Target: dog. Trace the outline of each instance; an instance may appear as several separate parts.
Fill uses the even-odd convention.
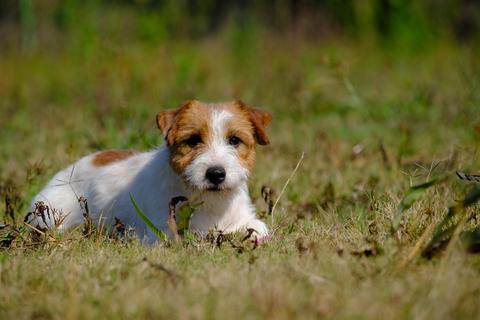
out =
[[[189,230],[202,236],[213,230],[228,233],[251,230],[258,239],[268,237],[268,229],[265,223],[258,219],[248,191],[247,180],[254,166],[256,144],[263,145],[270,144],[266,129],[272,119],[269,112],[247,106],[241,101],[218,103],[206,103],[194,100],[184,103],[180,107],[159,112],[156,117],[156,122],[164,137],[165,143],[155,150],[143,153],[131,150],[116,150],[102,151],[87,155],[65,169],[57,173],[38,195],[33,198],[30,208],[32,214],[29,223],[41,230],[54,228],[64,231],[83,224],[86,204],[92,222],[98,226],[102,225],[111,230],[116,218],[131,227],[139,238],[148,243],[153,243],[158,240],[153,231],[148,228],[135,210],[131,197],[154,224],[169,236],[174,237],[168,227],[169,203],[172,198],[178,196],[197,199],[201,204],[194,212],[189,221]],[[39,205],[48,209],[48,214],[38,214]]]

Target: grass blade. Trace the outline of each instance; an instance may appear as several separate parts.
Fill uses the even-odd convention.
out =
[[[204,203],[202,202],[196,204],[192,204],[188,203],[189,199],[181,195],[176,197],[172,198],[169,204],[169,213],[168,224],[171,231],[174,235],[177,242],[180,236],[184,236],[189,226],[190,219],[196,209]],[[179,205],[181,202],[185,202],[183,205]],[[179,207],[177,211],[177,204]]]
[[[151,231],[160,239],[164,241],[168,241],[168,239],[167,235],[156,227],[153,223],[147,216],[139,207],[131,193],[129,194],[130,198],[133,205],[137,213]]]
[[[468,253],[476,253],[476,254],[480,253],[480,228],[476,228],[476,229],[468,231],[462,232],[462,234],[460,234],[460,239],[462,243],[465,247]]]
[[[201,206],[203,202],[196,204],[188,204],[184,205],[179,208],[178,222],[177,224],[179,233],[182,234],[188,229],[190,219],[196,209]]]
[[[423,194],[427,189],[434,185],[440,181],[437,179],[432,180],[425,183],[413,186],[409,189],[404,197],[400,203],[399,207],[398,207],[394,218],[392,222],[392,233],[396,232],[399,227],[405,211],[409,209]]]
[[[429,259],[431,258],[446,248],[452,237],[459,226],[461,221],[465,219],[464,217],[458,221],[453,220],[460,214],[464,214],[465,210],[464,209],[480,200],[480,187],[476,187],[466,195],[460,204],[450,207],[447,214],[437,226],[433,236],[426,248],[422,251],[422,256]],[[475,232],[471,235],[465,234],[464,238],[467,243],[467,248],[471,246],[475,247],[478,236]]]
[[[449,208],[448,213],[436,227],[432,238],[428,244],[422,252],[422,256],[425,258],[430,259],[439,252],[444,250],[447,246],[459,222],[454,222],[454,216],[455,218],[461,209],[462,208],[454,206]]]
[[[480,186],[475,188],[464,198],[464,199],[462,203],[464,208],[474,204],[475,203],[479,200],[480,200]]]

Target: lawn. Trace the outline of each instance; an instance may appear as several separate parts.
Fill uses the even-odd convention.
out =
[[[428,258],[421,255],[448,210],[459,203],[477,184],[460,180],[454,172],[478,173],[480,169],[480,55],[472,47],[457,45],[448,40],[434,42],[423,48],[384,47],[372,42],[338,38],[318,42],[307,37],[273,34],[265,30],[241,30],[231,27],[219,33],[194,40],[166,40],[161,43],[128,39],[79,36],[32,51],[0,50],[0,211],[5,224],[0,231],[0,319],[146,319],[173,318],[241,319],[340,318],[399,319],[480,318],[480,256],[471,253],[460,232],[479,228],[479,205],[456,209],[456,228],[451,241]],[[53,233],[33,241],[22,222],[31,198],[57,171],[82,156],[100,149],[125,148],[148,150],[164,143],[155,123],[156,112],[192,98],[207,101],[241,99],[250,105],[270,110],[274,117],[269,132],[271,145],[259,147],[256,168],[249,184],[259,213],[272,229],[272,241],[257,247],[237,235],[230,241],[188,239],[181,243],[161,243],[150,248],[135,240],[114,239],[102,234],[84,236],[80,229],[63,235]],[[411,207],[398,211],[411,187],[436,179],[431,187],[419,190]],[[271,215],[261,193],[262,185],[274,190],[270,201],[279,201]],[[399,212],[404,215],[392,232],[392,223]]]

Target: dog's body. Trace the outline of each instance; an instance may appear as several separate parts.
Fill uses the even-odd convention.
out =
[[[114,223],[114,217],[133,228],[139,237],[151,243],[157,238],[136,213],[130,197],[130,193],[142,210],[156,226],[171,235],[167,226],[169,203],[172,198],[178,196],[193,198],[202,203],[195,211],[190,221],[190,230],[202,234],[214,229],[227,233],[252,228],[261,238],[269,233],[266,225],[255,217],[255,210],[248,195],[247,179],[254,162],[255,143],[268,144],[265,128],[270,120],[270,114],[244,106],[241,102],[218,104],[206,104],[196,101],[190,101],[178,109],[160,112],[157,117],[158,126],[165,135],[166,145],[154,151],[139,153],[132,151],[105,151],[88,155],[55,175],[47,185],[32,201],[32,212],[40,200],[49,208],[51,214],[42,216],[34,215],[31,222],[40,229],[56,227],[63,231],[83,223],[85,209],[79,201],[81,197],[87,200],[89,215],[94,223],[110,228]]]

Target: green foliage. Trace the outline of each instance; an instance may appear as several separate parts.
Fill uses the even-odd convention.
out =
[[[468,252],[473,253],[479,253],[480,251],[480,228],[475,228],[477,229],[465,231],[460,234],[460,239],[462,243],[465,247]]]
[[[464,198],[460,204],[449,208],[447,214],[436,227],[432,238],[421,254],[425,257],[430,258],[437,254],[449,244],[455,231],[461,226],[463,227],[462,220],[466,218],[465,209],[480,200],[480,187],[476,187],[471,190]],[[472,230],[465,231],[460,234],[460,238],[464,243],[467,248],[467,250],[476,252],[478,250],[478,246],[480,242],[478,228],[478,227],[472,231]]]
[[[12,28],[14,35],[18,35],[25,50],[35,46],[37,29],[43,30],[39,45],[47,50],[52,40],[47,36],[60,34],[77,55],[83,59],[88,58],[95,46],[100,46],[105,39],[116,41],[124,37],[152,45],[158,45],[174,38],[198,39],[215,34],[224,29],[232,29],[232,48],[236,55],[235,59],[241,59],[249,52],[245,44],[261,30],[268,30],[281,33],[285,36],[304,34],[318,38],[337,36],[363,41],[376,41],[386,49],[400,51],[424,50],[430,48],[435,42],[450,39],[461,41],[475,42],[479,39],[480,23],[479,7],[476,3],[450,0],[441,2],[430,0],[421,1],[373,0],[357,2],[337,0],[302,2],[277,0],[262,2],[227,2],[220,0],[196,1],[183,0],[153,1],[106,1],[90,0],[86,1],[72,0],[33,3],[29,0],[21,0],[19,4],[20,19],[19,28]],[[6,11],[14,11],[7,2],[3,6]]]
[[[168,241],[168,238],[166,234],[156,227],[153,223],[148,217],[140,208],[131,194],[130,193],[130,198],[135,210],[139,216],[144,222],[147,226],[158,238],[159,239],[163,241]]]
[[[31,49],[35,45],[36,37],[36,28],[35,13],[33,4],[33,0],[20,0],[19,2],[20,22],[21,42],[23,50]]]
[[[477,188],[473,188],[463,200],[462,202],[463,208],[468,207],[474,204],[478,201],[480,200],[480,187],[475,187]]]
[[[201,203],[197,204],[186,204],[180,207],[178,210],[177,226],[179,234],[184,235],[186,234],[189,226],[189,222],[191,217],[196,209],[200,207],[203,204]]]
[[[424,194],[427,189],[439,182],[439,180],[435,179],[430,181],[417,185],[410,187],[409,189],[401,201],[398,207],[394,218],[392,222],[392,231],[395,232],[397,231],[400,225],[403,216],[405,211],[411,208],[414,203]]]

